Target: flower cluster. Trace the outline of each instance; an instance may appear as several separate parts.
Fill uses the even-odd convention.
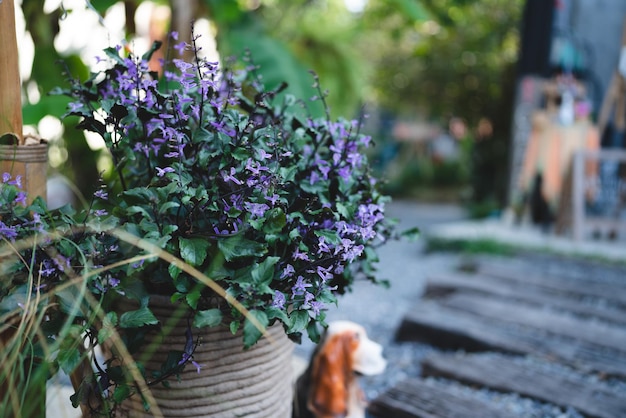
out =
[[[111,217],[130,233],[152,241],[220,283],[228,293],[266,324],[280,319],[289,334],[296,336],[306,329],[316,339],[318,321],[323,324],[325,307],[336,301],[334,296],[347,290],[358,274],[373,280],[374,246],[390,237],[391,229],[384,216],[384,197],[378,193],[375,179],[371,176],[363,149],[369,146],[371,138],[360,133],[358,121],[307,117],[299,100],[280,93],[284,86],[266,91],[255,75],[255,67],[246,56],[247,68],[232,70],[196,57],[194,64],[175,59],[166,64],[161,79],[147,67],[150,53],[141,58],[125,54],[121,48],[105,50],[111,66],[83,83],[75,82],[67,93],[73,98],[68,114],[81,117],[80,127],[101,134],[112,156],[116,172],[105,190],[99,190],[98,215]],[[189,303],[194,310],[208,309],[212,293],[177,267],[157,260],[126,270],[101,285],[125,287],[139,280],[149,289]],[[228,317],[234,330],[244,319],[231,309]],[[176,49],[195,49],[195,45],[178,44]]]

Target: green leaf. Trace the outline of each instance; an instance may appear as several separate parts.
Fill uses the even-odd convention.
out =
[[[337,212],[343,217],[349,219],[351,219],[351,216],[350,211],[345,205],[340,202],[336,202],[336,204]]]
[[[176,280],[182,271],[179,267],[172,263],[168,266],[168,271],[172,279]]]
[[[254,241],[245,239],[242,235],[237,235],[229,238],[218,240],[218,246],[226,261],[231,261],[236,258],[252,256],[263,256],[267,251],[266,247],[261,243]]]
[[[415,227],[408,229],[401,232],[401,237],[405,238],[412,242],[417,241],[420,237],[421,233],[419,227]]]
[[[97,338],[99,343],[101,344],[105,341],[108,340],[115,330],[115,326],[118,322],[118,315],[114,312],[108,312],[104,318],[102,324],[102,328],[98,332]]]
[[[197,308],[197,304],[199,299],[201,295],[199,290],[195,289],[190,292],[186,295],[186,300],[188,304],[191,308],[195,310]]]
[[[278,319],[280,320],[289,327],[291,325],[291,321],[289,317],[285,311],[274,307],[271,307],[266,310],[269,319]]]
[[[198,266],[202,264],[206,258],[207,254],[207,250],[209,246],[209,242],[205,239],[199,238],[195,238],[187,239],[181,237],[179,240],[180,254],[184,261],[193,266]]]
[[[279,257],[267,257],[264,261],[254,267],[251,272],[251,276],[254,282],[261,284],[262,283],[267,284],[273,279],[275,270],[274,267],[280,259]]]
[[[249,348],[253,345],[259,340],[262,335],[262,331],[257,328],[247,317],[244,323],[243,332],[244,348]],[[269,320],[267,316],[263,311],[253,310],[249,312],[263,327],[267,327],[269,324]]]
[[[272,234],[280,232],[286,224],[286,216],[284,212],[279,208],[274,208],[267,211],[265,216],[266,220],[264,230],[265,234]]]
[[[320,341],[320,337],[321,337],[319,330],[315,321],[311,321],[307,327],[307,331],[308,335],[312,342],[317,343]]]
[[[130,396],[131,392],[130,387],[126,385],[120,385],[115,388],[113,395],[113,397],[114,401],[119,404],[120,403]]]
[[[220,310],[216,308],[217,309],[211,309],[199,311],[196,314],[193,321],[193,326],[198,328],[207,327],[212,327],[216,326],[220,324],[222,320],[222,314]]]
[[[128,328],[141,327],[147,325],[154,325],[158,324],[158,320],[150,310],[148,307],[143,307],[137,310],[126,312],[121,315],[119,323],[121,328]]]
[[[326,230],[316,230],[314,232],[316,236],[325,238],[326,242],[335,245],[337,245],[341,243],[341,239],[336,231]]]
[[[69,375],[80,364],[81,360],[81,355],[78,349],[78,345],[73,343],[71,347],[64,347],[62,346],[57,357],[57,360],[60,367],[65,373]]]
[[[162,214],[166,213],[168,210],[172,209],[176,209],[180,207],[180,203],[176,201],[168,201],[161,205],[159,209],[159,213]]]
[[[240,322],[238,321],[231,321],[229,328],[232,334],[235,334],[238,330],[240,326]]]
[[[292,182],[295,180],[295,176],[297,172],[298,168],[297,166],[292,166],[290,167],[281,167],[279,170],[280,176],[287,182]]]
[[[288,333],[300,332],[306,328],[309,322],[310,317],[306,310],[298,310],[291,313],[290,317],[292,322],[290,327],[288,329]]]

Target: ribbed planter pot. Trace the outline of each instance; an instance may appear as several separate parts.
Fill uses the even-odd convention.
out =
[[[9,173],[14,179],[20,175],[22,179],[22,189],[28,193],[29,199],[31,201],[38,196],[46,198],[46,187],[48,160],[47,156],[48,150],[48,146],[45,142],[31,145],[0,145],[0,175],[4,173]]]
[[[289,340],[280,324],[267,328],[271,339],[263,338],[250,349],[244,351],[241,333],[232,334],[228,329],[222,327],[192,328],[194,341],[199,338],[200,342],[193,355],[194,361],[202,366],[199,373],[193,365],[187,364],[179,382],[173,377],[169,379],[169,388],[160,384],[149,387],[164,417],[202,417],[225,418],[245,417],[262,418],[290,418],[292,408],[292,359],[293,343]],[[170,303],[169,298],[160,296],[151,296],[150,307],[162,324],[175,324],[168,332],[153,332],[147,335],[147,346],[154,350],[149,359],[144,361],[147,375],[153,370],[159,370],[171,350],[183,351],[186,340],[187,320],[183,312],[175,311],[176,307]],[[123,413],[129,417],[152,417],[152,413],[146,413],[140,397],[135,395],[123,404]],[[179,319],[171,320],[174,315]]]

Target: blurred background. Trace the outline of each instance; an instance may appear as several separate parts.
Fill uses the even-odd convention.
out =
[[[49,200],[52,205],[92,194],[100,174],[112,168],[102,143],[74,128],[75,119],[61,120],[67,99],[47,94],[55,87],[67,85],[66,72],[85,80],[104,48],[122,43],[141,55],[155,39],[163,39],[170,29],[179,32],[181,41],[190,39],[191,21],[207,55],[218,61],[250,50],[269,88],[286,79],[290,93],[306,98],[315,95],[309,70],[318,72],[334,117],[365,118],[365,128],[377,143],[370,154],[372,165],[384,181],[384,190],[395,198],[460,204],[474,218],[497,218],[518,224],[527,223],[555,233],[580,235],[580,217],[609,219],[609,224],[593,224],[589,233],[616,237],[624,222],[623,154],[613,153],[608,162],[585,159],[581,179],[574,175],[574,156],[580,152],[624,148],[623,72],[620,64],[626,3],[621,0],[128,0],[21,0],[16,8],[25,130],[50,140]]]

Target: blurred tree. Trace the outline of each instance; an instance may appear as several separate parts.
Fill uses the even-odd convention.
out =
[[[419,0],[422,17],[412,18],[393,1],[370,1],[363,17],[364,33],[371,35],[363,41],[372,53],[374,72],[371,82],[373,100],[381,106],[405,117],[419,117],[429,120],[437,120],[445,127],[452,116],[461,117],[472,128],[476,127],[480,119],[486,118],[493,123],[493,134],[476,145],[472,152],[471,197],[471,205],[483,205],[491,201],[494,209],[504,203],[508,163],[508,148],[515,79],[515,66],[518,54],[519,31],[524,0]]]

